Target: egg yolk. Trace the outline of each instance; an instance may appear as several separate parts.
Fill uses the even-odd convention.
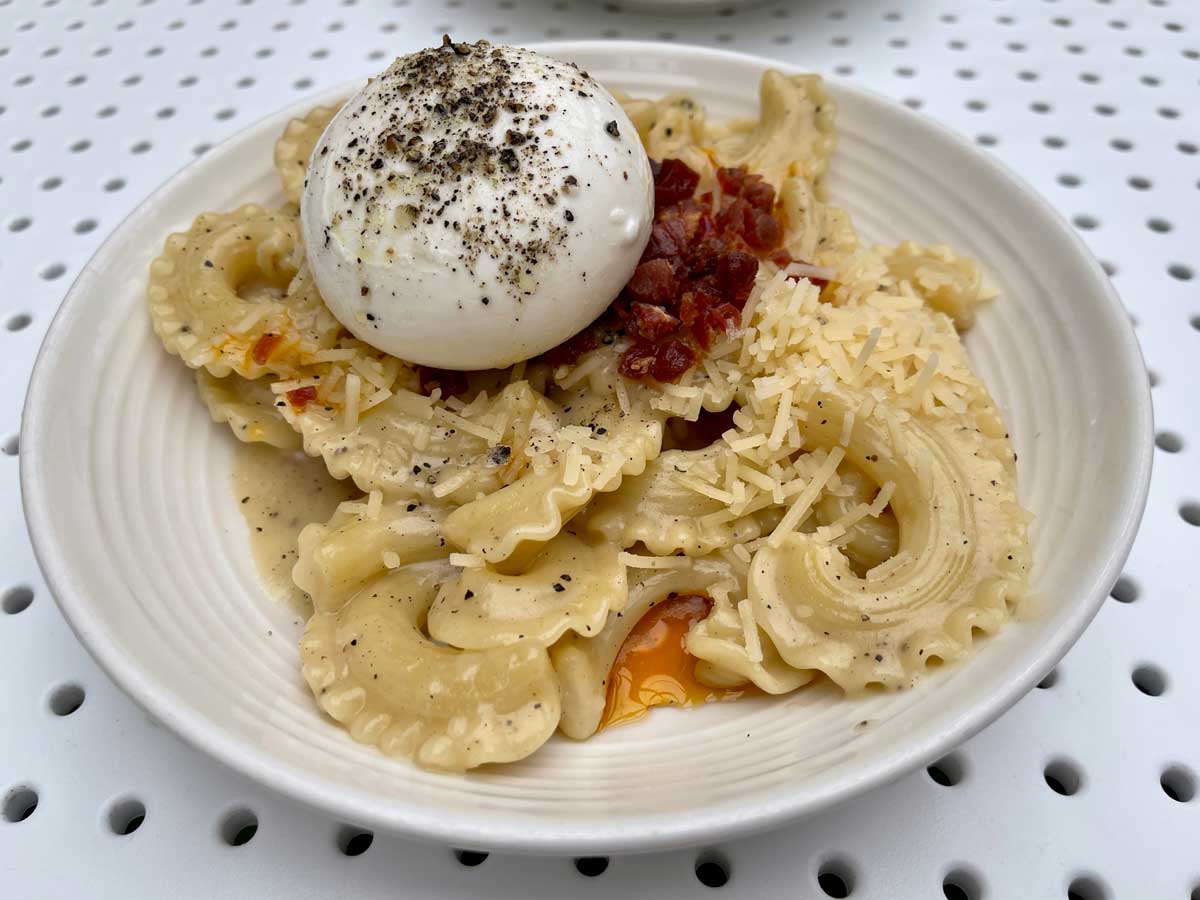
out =
[[[684,642],[691,625],[709,615],[713,601],[709,598],[696,595],[673,595],[657,604],[642,616],[624,642],[613,664],[608,681],[606,704],[599,729],[638,720],[652,707],[666,705],[692,707],[702,703],[736,699],[752,690],[749,686],[729,689],[711,687],[698,682],[695,673],[697,659],[686,652]]]

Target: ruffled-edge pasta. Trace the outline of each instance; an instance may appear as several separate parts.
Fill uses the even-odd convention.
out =
[[[428,631],[433,638],[463,649],[486,649],[527,641],[547,647],[569,630],[586,637],[599,632],[609,612],[624,609],[628,593],[625,568],[619,559],[619,549],[610,545],[592,545],[565,531],[546,544],[531,564],[518,574],[505,574],[489,567],[464,568],[457,578],[442,585],[428,618]]]
[[[911,241],[905,241],[893,248],[876,248],[884,259],[890,281],[895,284],[906,283],[932,308],[950,316],[958,329],[965,330],[973,324],[977,306],[995,296],[995,292],[985,287],[981,271],[975,260],[961,256],[944,244],[924,245]]]
[[[707,617],[694,625],[685,638],[685,649],[698,660],[696,674],[698,680],[716,687],[731,687],[749,682],[768,694],[777,695],[791,692],[808,683],[816,675],[813,671],[793,668],[784,660],[767,635],[757,624],[750,601],[746,598],[742,578],[736,583],[725,581],[710,586],[708,592],[714,601],[713,608]]]
[[[835,144],[834,125],[836,110],[834,102],[827,96],[820,78],[814,75],[785,75],[777,71],[767,71],[760,84],[760,116],[753,121],[725,124],[710,124],[703,108],[687,95],[675,94],[654,101],[621,97],[622,105],[637,129],[651,159],[679,158],[701,176],[700,190],[708,190],[714,187],[717,166],[740,167],[762,176],[778,190],[792,176],[816,185],[825,173]]]
[[[333,346],[341,326],[325,306],[310,276],[302,272],[303,250],[296,219],[249,203],[229,213],[206,213],[198,217],[187,231],[170,235],[161,254],[151,265],[147,295],[153,327],[166,349],[193,368],[205,368],[217,378],[233,373],[252,380],[267,375],[294,377],[320,350]]]
[[[985,452],[982,433],[953,420],[924,420],[881,405],[869,416],[860,417],[845,444],[845,457],[877,483],[894,484],[890,505],[900,526],[897,554],[859,577],[829,535],[789,532],[785,520],[753,557],[748,592],[757,621],[791,667],[821,671],[846,691],[856,691],[872,685],[895,688],[909,685],[931,660],[945,661],[959,658],[970,649],[975,632],[993,633],[1010,615],[1010,605],[1025,593],[1028,562],[1026,517],[1017,502],[1014,484],[1004,465]],[[844,413],[858,407],[859,399],[849,392],[814,390],[797,404],[805,417],[805,438],[819,445],[838,446]]]
[[[552,432],[535,435],[526,447],[531,469],[520,479],[495,492],[456,509],[446,520],[446,536],[456,545],[493,563],[535,552],[537,547],[554,537],[572,517],[597,494],[617,490],[625,477],[640,474],[661,449],[664,415],[649,408],[643,386],[632,386],[624,403],[615,395],[582,387],[552,391],[561,424]]]
[[[776,517],[769,508],[727,520],[718,520],[716,515],[727,508],[721,499],[697,490],[696,485],[714,485],[713,494],[717,494],[717,463],[720,457],[733,451],[717,443],[700,450],[668,450],[648,464],[645,472],[630,479],[617,491],[598,496],[585,513],[580,524],[588,533],[600,536],[616,546],[627,548],[641,542],[654,555],[667,556],[680,552],[690,556],[702,556],[756,539],[772,526]]]
[[[770,69],[762,77],[759,90],[760,116],[751,122],[726,125],[712,130],[709,135],[716,156],[725,167],[739,167],[760,175],[778,190],[788,177],[799,176],[814,184],[818,183],[825,173],[835,144],[834,125],[836,112],[834,102],[826,95],[821,77],[808,74],[788,75]]]
[[[441,532],[446,509],[436,505],[402,501],[383,502],[382,494],[376,493],[360,500],[342,503],[329,522],[308,524],[300,533],[298,559],[293,571],[293,582],[311,597],[317,612],[338,609],[352,593],[368,580],[386,571],[429,560],[445,558],[449,552]]]
[[[793,258],[816,266],[837,268],[858,249],[859,239],[846,212],[819,199],[812,182],[802,177],[792,176],[784,179],[779,192],[779,202],[783,219],[787,224],[785,248]]]
[[[881,488],[853,466],[843,464],[838,470],[839,489],[826,491],[814,505],[813,517],[817,525],[831,527],[844,523],[838,544],[856,572],[862,574],[895,556],[898,550],[899,532],[895,517],[886,505],[876,513],[871,507],[881,499]],[[886,502],[890,494],[882,499]]]
[[[196,374],[197,388],[214,422],[227,424],[239,440],[248,443],[262,442],[283,450],[300,450],[302,440],[283,417],[276,405],[277,399],[266,379],[248,380],[235,375],[215,379],[206,369],[197,369]]]
[[[403,567],[367,583],[336,609],[314,613],[300,643],[302,673],[321,708],[360,742],[376,745],[388,756],[413,758],[421,766],[455,772],[525,758],[551,737],[561,714],[557,679],[545,649],[529,642],[481,651],[458,650],[435,643],[423,631],[423,622],[439,585],[449,574],[441,561]]]
[[[285,197],[290,203],[299,204],[303,190],[309,160],[321,135],[340,107],[330,107],[318,106],[309,111],[305,116],[290,120],[274,148],[274,164],[282,186]]]
[[[375,388],[351,365],[337,380],[343,391],[338,397],[328,388],[329,380],[312,382],[318,396],[302,410],[288,409],[283,413],[303,435],[305,449],[310,455],[322,457],[334,478],[351,478],[363,491],[380,490],[390,498],[416,498],[466,504],[520,478],[529,463],[522,450],[534,435],[557,428],[558,418],[552,404],[525,381],[509,384],[493,397],[482,393],[468,404],[421,395],[397,383],[409,376],[392,377],[389,388]],[[372,404],[351,417],[347,414],[345,392],[372,389],[365,402]]]
[[[650,158],[654,160],[678,158],[701,176],[701,186],[708,188],[715,182],[715,168],[708,149],[711,142],[705,110],[689,96],[674,94],[655,101],[619,97],[623,108],[636,128]]]

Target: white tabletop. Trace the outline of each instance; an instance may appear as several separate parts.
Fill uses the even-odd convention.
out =
[[[0,896],[7,898],[211,897],[500,898],[622,897],[853,898],[1200,898],[1200,465],[1200,204],[1200,5],[1191,0],[796,0],[736,14],[646,17],[585,0],[341,0],[141,1],[0,0],[0,384],[0,553]],[[354,828],[270,794],[189,748],[154,724],[101,674],[64,624],[37,571],[20,512],[16,439],[24,389],[40,341],[71,280],[122,216],[186,161],[255,119],[320,88],[379,68],[395,54],[434,42],[445,33],[510,41],[614,37],[694,42],[764,54],[850,78],[903,100],[972,137],[1035,184],[1082,233],[1111,274],[1133,316],[1151,372],[1159,446],[1146,518],[1125,575],[1087,633],[1043,687],[939,765],[783,831],[695,850],[580,864],[492,855],[482,861],[376,834],[370,844]]]

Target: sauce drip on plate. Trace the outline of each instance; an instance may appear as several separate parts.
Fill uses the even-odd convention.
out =
[[[709,614],[713,600],[697,595],[673,595],[657,604],[644,614],[627,637],[616,657],[609,676],[606,706],[599,726],[600,730],[639,719],[652,707],[664,705],[691,707],[707,702],[736,699],[748,692],[747,688],[726,689],[710,687],[699,682],[694,674],[697,660],[685,651],[684,641],[691,626]]]

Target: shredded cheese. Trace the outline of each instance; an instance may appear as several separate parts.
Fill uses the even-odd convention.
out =
[[[785,537],[793,532],[808,514],[812,506],[844,457],[845,451],[840,447],[835,447],[830,452],[814,476],[801,491],[769,537],[770,546],[779,547]]]
[[[687,567],[690,563],[689,557],[683,556],[653,557],[638,555],[626,552],[621,552],[618,557],[620,563],[628,568],[641,569],[673,569]]]

